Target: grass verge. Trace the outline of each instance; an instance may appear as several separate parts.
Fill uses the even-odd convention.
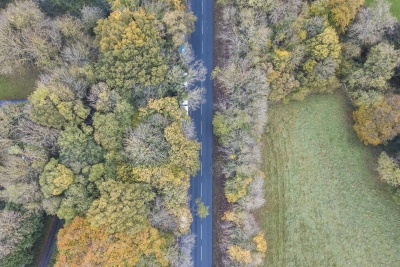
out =
[[[38,72],[30,67],[29,69],[25,69],[17,72],[11,75],[0,75],[0,100],[5,100],[24,99],[28,96],[34,91],[35,87],[35,82],[38,77]]]
[[[258,213],[266,233],[268,248],[265,266],[378,266],[397,266],[400,261],[400,233],[398,229],[400,217],[400,208],[393,202],[389,188],[378,180],[376,170],[376,159],[371,150],[359,141],[352,128],[352,122],[348,119],[351,111],[343,95],[337,93],[330,95],[313,95],[303,102],[293,102],[288,105],[278,104],[269,107],[269,121],[263,141],[264,170],[266,175],[266,197],[267,205]]]
[[[394,16],[397,17],[397,20],[400,21],[400,1],[398,0],[388,0],[391,4],[391,11]],[[366,0],[365,3],[368,6],[372,4],[375,0]]]

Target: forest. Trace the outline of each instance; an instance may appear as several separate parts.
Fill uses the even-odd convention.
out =
[[[219,252],[218,266],[264,266],[264,258],[267,247],[265,240],[259,241],[269,234],[260,228],[256,217],[258,209],[266,202],[264,190],[268,190],[270,185],[264,186],[264,174],[261,170],[262,156],[261,138],[267,121],[267,112],[269,104],[282,102],[288,105],[295,101],[302,101],[311,94],[341,91],[352,105],[353,128],[360,140],[381,153],[376,163],[381,180],[393,186],[394,196],[399,195],[396,190],[400,180],[398,136],[400,132],[399,86],[400,62],[400,25],[390,11],[390,3],[385,0],[376,0],[368,6],[361,0],[274,1],[270,0],[219,0],[216,5],[217,23],[216,37],[220,45],[218,64],[212,72],[218,94],[213,122],[214,133],[218,138],[219,159],[222,163],[218,170],[223,178],[226,207],[219,219],[217,243],[215,247]]]
[[[188,195],[189,177],[199,170],[199,144],[195,139],[195,128],[180,102],[188,100],[190,110],[196,110],[203,101],[204,88],[197,87],[208,72],[196,58],[186,39],[194,30],[195,17],[181,0],[74,0],[15,1],[9,0],[0,4],[0,75],[15,75],[22,69],[34,69],[38,77],[26,102],[0,107],[0,267],[29,265],[33,259],[32,247],[43,224],[43,214],[56,215],[65,221],[65,227],[58,233],[56,266],[193,266],[191,251],[194,245],[194,236],[189,231],[192,218]],[[269,104],[280,102],[290,105],[296,101],[302,101],[312,94],[340,91],[351,103],[353,128],[360,140],[380,153],[376,163],[380,179],[392,187],[393,196],[400,204],[400,156],[399,152],[400,116],[399,76],[400,72],[400,24],[390,12],[390,3],[385,0],[376,0],[366,6],[363,0],[217,0],[216,5],[216,38],[221,46],[212,75],[217,96],[212,130],[217,138],[218,164],[215,169],[223,178],[223,202],[227,204],[215,226],[217,235],[214,247],[220,257],[214,260],[218,266],[263,266],[268,245],[266,240],[269,233],[261,229],[256,213],[265,203],[265,174],[262,170],[262,137],[268,120],[267,113]],[[198,202],[198,215],[204,214],[205,206]]]
[[[186,112],[179,104],[184,100],[189,100],[190,110],[195,110],[203,100],[203,89],[195,85],[204,79],[206,71],[201,62],[196,60],[186,38],[194,29],[195,16],[186,10],[185,3],[173,0],[123,1],[84,0],[70,1],[47,0],[43,1],[11,1],[0,10],[0,74],[10,75],[25,67],[34,68],[39,74],[33,92],[24,103],[4,105],[0,110],[0,197],[1,201],[0,220],[0,265],[14,267],[32,263],[32,247],[42,226],[43,214],[56,215],[65,221],[65,227],[58,233],[56,266],[192,266],[191,251],[195,237],[188,232],[192,218],[188,195],[189,177],[199,170],[198,154],[200,146],[196,139],[194,126]],[[185,52],[179,52],[179,46],[185,46]]]

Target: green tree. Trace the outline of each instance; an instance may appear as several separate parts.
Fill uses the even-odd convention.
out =
[[[123,232],[136,233],[145,227],[147,220],[147,216],[150,210],[150,202],[155,199],[155,195],[152,191],[150,185],[141,183],[129,184],[112,180],[108,180],[99,186],[100,194],[100,198],[94,201],[87,214],[88,219],[93,227],[106,226],[107,232],[112,233]]]
[[[93,118],[94,136],[94,140],[103,147],[108,150],[119,150],[122,148],[123,140],[123,133],[127,132],[128,127],[131,125],[131,121],[133,110],[132,106],[128,102],[124,101],[118,102],[117,102],[115,107],[114,112],[103,113],[96,113]]]
[[[113,88],[118,88],[125,92],[133,88],[134,84],[157,85],[164,81],[167,68],[163,61],[160,53],[163,42],[155,26],[155,16],[147,12],[140,8],[133,12],[125,8],[125,9],[113,11],[106,19],[99,20],[95,31],[101,53],[95,67],[97,78],[104,81]]]
[[[0,211],[0,265],[3,267],[12,267],[25,265],[31,263],[33,259],[33,255],[31,249],[38,237],[41,227],[43,227],[42,221],[42,217],[40,214],[33,212],[28,212],[16,206],[11,205],[11,207],[6,207],[6,209]]]
[[[63,197],[61,201],[60,206],[57,212],[57,216],[67,221],[71,221],[75,216],[83,216],[87,211],[90,207],[94,199],[98,197],[97,189],[95,185],[91,183],[88,183],[87,179],[80,175],[75,178],[74,183],[70,185],[68,189],[64,192]]]
[[[103,149],[93,140],[92,136],[88,135],[83,132],[79,128],[74,126],[70,126],[65,129],[62,133],[58,139],[58,143],[60,147],[60,161],[65,165],[69,167],[75,171],[73,172],[79,173],[80,169],[86,166],[96,164],[102,160],[103,156]]]
[[[351,88],[366,90],[376,90],[382,92],[387,91],[390,87],[387,80],[391,79],[394,74],[394,70],[398,63],[400,62],[399,53],[393,46],[387,43],[380,43],[373,47],[367,56],[367,59],[363,66],[352,74],[349,78],[349,84]]]
[[[204,218],[208,216],[209,214],[209,207],[204,205],[204,202],[200,199],[202,198],[197,198],[195,201],[198,207],[197,208],[196,214],[201,218]]]
[[[213,130],[215,134],[219,137],[221,143],[226,144],[231,137],[231,135],[235,133],[235,131],[240,129],[244,130],[248,130],[251,122],[251,118],[247,112],[243,110],[235,110],[231,112],[229,111],[227,112],[229,115],[224,114],[220,112],[216,112],[213,119]]]

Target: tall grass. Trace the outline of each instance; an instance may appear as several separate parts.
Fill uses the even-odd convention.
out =
[[[264,170],[266,174],[266,207],[258,213],[265,227],[268,246],[267,256],[265,266],[319,266],[399,266],[400,258],[400,233],[399,229],[400,209],[392,200],[389,188],[378,180],[376,170],[376,160],[370,149],[360,142],[354,132],[349,119],[351,113],[342,94],[336,93],[332,95],[315,95],[303,102],[294,102],[287,105],[277,104],[269,108],[269,121],[263,141]]]

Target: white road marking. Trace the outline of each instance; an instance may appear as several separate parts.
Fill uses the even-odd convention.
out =
[[[203,22],[205,21],[202,21],[202,33],[203,35],[204,23]]]
[[[202,238],[202,224],[201,226],[201,240]]]
[[[201,262],[202,260],[202,245],[201,247]]]
[[[201,136],[202,134],[202,120],[201,122]]]
[[[201,150],[200,148],[201,152],[201,157],[202,155],[202,141],[201,144]]]
[[[203,39],[202,41],[202,55],[203,53]]]
[[[204,11],[204,4],[203,6],[204,2],[203,0],[202,3],[202,15]]]
[[[202,175],[202,161],[201,163],[201,177]]]
[[[201,198],[202,196],[202,182],[201,184]]]
[[[201,104],[201,116],[202,114],[202,105],[204,104]]]

